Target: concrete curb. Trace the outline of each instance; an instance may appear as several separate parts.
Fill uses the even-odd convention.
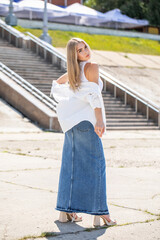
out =
[[[0,96],[7,102],[22,113],[27,117],[33,121],[39,126],[45,129],[46,130],[61,131],[61,128],[58,121],[56,113],[50,109],[44,104],[22,87],[16,83],[2,72],[0,72]]]

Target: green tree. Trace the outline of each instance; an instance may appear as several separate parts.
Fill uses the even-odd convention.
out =
[[[160,27],[160,0],[153,0],[149,1],[148,5],[147,18],[149,19],[150,23],[154,25],[159,25]]]

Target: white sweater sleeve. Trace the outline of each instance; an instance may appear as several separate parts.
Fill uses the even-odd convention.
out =
[[[86,95],[86,99],[90,104],[93,109],[98,108],[102,108],[101,99],[100,100],[100,95],[92,91],[90,92]]]
[[[50,94],[50,97],[54,98],[57,102],[59,102],[63,100],[67,100],[70,97],[71,93],[70,89],[69,88],[68,84],[60,84],[58,83],[54,80],[53,79],[52,86]]]
[[[102,98],[101,92],[99,86],[95,83],[91,83],[93,84],[89,83],[88,85],[85,83],[84,83],[81,89],[77,92],[75,94],[76,97],[80,98],[80,99],[89,103],[93,109],[98,108],[102,108],[103,101]]]

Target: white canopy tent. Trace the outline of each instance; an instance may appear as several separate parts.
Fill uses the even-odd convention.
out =
[[[148,24],[150,23],[146,20],[140,20],[131,18],[121,13],[120,9],[114,9],[110,11],[109,11],[104,14],[105,16],[105,20],[101,22],[100,26],[104,26],[117,29],[120,28],[122,29],[127,28],[132,28],[137,27],[150,25]]]
[[[75,21],[75,24],[80,25],[94,26],[98,26],[102,19],[104,20],[104,14],[96,10],[80,4],[78,3],[74,3],[66,8],[66,10],[70,15],[70,16],[74,17]]]
[[[98,18],[104,18],[104,14],[98,11],[96,11],[96,10],[80,4],[79,3],[75,3],[71,5],[66,8],[66,11],[70,13],[70,15],[87,16]]]
[[[66,8],[65,9],[49,3],[47,3],[48,20],[50,21],[57,22],[89,26],[99,26],[112,28],[117,29],[131,28],[148,25],[150,23],[146,20],[140,20],[134,19],[122,14],[120,10],[116,9],[106,12],[105,14],[85,6],[78,3],[74,3]],[[15,15],[19,18],[34,19],[38,19],[43,20],[44,5],[44,1],[40,0],[23,0],[17,3],[13,3],[14,7],[14,11]],[[9,10],[8,6],[10,1],[8,0],[0,0],[0,16],[6,16]]]
[[[14,11],[17,17],[20,18],[38,19],[43,19],[44,5],[44,1],[38,0],[24,0],[17,3],[18,7],[19,8]],[[54,18],[55,17],[63,17],[68,15],[68,13],[62,8],[52,4],[48,3],[47,4],[47,8],[48,18],[49,20]]]

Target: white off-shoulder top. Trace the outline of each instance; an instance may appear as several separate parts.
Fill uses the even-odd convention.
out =
[[[90,121],[93,125],[95,128],[96,120],[94,109],[97,108],[102,108],[102,114],[104,123],[106,128],[106,118],[105,113],[104,104],[101,92],[103,87],[103,82],[99,77],[99,85],[93,82],[88,81],[85,76],[84,73],[84,67],[86,63],[87,62],[80,62],[81,74],[81,85],[79,89],[80,90],[75,91],[71,90],[68,83],[64,84],[59,84],[54,80],[52,84],[51,92],[50,96],[52,97],[58,102],[56,108],[57,116],[62,129],[64,133],[69,130],[80,122],[86,120]],[[105,131],[106,134],[106,129]]]

